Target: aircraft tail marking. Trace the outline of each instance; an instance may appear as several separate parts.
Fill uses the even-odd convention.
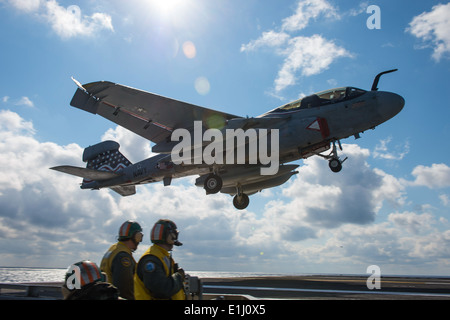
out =
[[[131,163],[119,150],[120,145],[114,141],[105,141],[89,147],[84,150],[83,157],[83,161],[87,163],[87,169],[99,171],[106,171],[116,173],[121,170],[131,165]],[[87,184],[93,181],[85,178],[82,184]]]

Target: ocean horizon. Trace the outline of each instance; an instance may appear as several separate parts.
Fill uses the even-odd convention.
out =
[[[34,267],[0,267],[0,283],[15,283],[38,282],[63,282],[67,268],[56,268]],[[216,278],[239,277],[251,277],[274,276],[287,276],[287,274],[264,273],[252,272],[213,271],[194,271],[184,270],[187,274],[201,278]]]
[[[67,268],[56,268],[34,267],[0,267],[0,283],[13,283],[48,282],[63,282]],[[195,271],[185,270],[187,274],[201,278],[225,278],[252,277],[301,276],[334,276],[338,275],[343,276],[358,276],[367,277],[371,274],[353,274],[319,273],[294,273],[290,274],[278,273],[249,272],[229,271]],[[412,278],[416,277],[425,278],[450,278],[450,276],[440,275],[382,275],[382,277],[401,277]]]

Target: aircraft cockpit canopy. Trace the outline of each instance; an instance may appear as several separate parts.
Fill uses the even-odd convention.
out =
[[[296,111],[301,109],[305,109],[318,107],[336,103],[352,99],[360,96],[367,92],[365,90],[352,87],[341,87],[316,93],[312,95],[304,97],[300,99],[286,105],[280,107],[272,111],[275,113]]]

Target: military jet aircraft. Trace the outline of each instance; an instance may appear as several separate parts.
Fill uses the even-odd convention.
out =
[[[110,82],[102,81],[82,85],[73,78],[78,87],[71,101],[71,106],[99,115],[153,142],[152,152],[159,154],[133,165],[119,150],[120,145],[113,141],[105,141],[86,148],[82,160],[87,163],[87,167],[59,166],[51,169],[84,178],[80,188],[97,190],[103,188],[110,188],[123,196],[135,195],[137,185],[163,181],[165,187],[175,178],[197,175],[196,185],[204,188],[207,194],[221,192],[234,196],[233,203],[237,209],[245,209],[249,204],[249,196],[264,189],[281,185],[290,179],[298,165],[289,162],[316,155],[328,160],[330,169],[334,172],[340,172],[345,159],[339,158],[338,149],[342,150],[340,140],[352,136],[358,139],[361,133],[390,119],[401,111],[406,101],[396,93],[378,91],[378,82],[382,75],[398,70],[394,69],[383,72],[376,76],[370,91],[349,87],[334,88],[301,98],[255,117],[243,117],[201,107]],[[262,169],[268,166],[260,156],[253,162],[249,161],[249,154],[245,155],[244,163],[217,161],[212,163],[194,158],[212,144],[213,139],[191,138],[190,147],[185,147],[185,159],[194,161],[175,162],[173,150],[180,142],[171,136],[179,129],[192,134],[200,128],[202,134],[211,128],[224,134],[230,130],[254,130],[258,133],[268,129],[277,134],[276,148],[273,140],[269,141],[272,154],[277,150],[276,170],[269,174],[262,174]],[[246,139],[244,143],[247,151],[250,147],[251,139]],[[329,155],[323,153],[331,148]]]

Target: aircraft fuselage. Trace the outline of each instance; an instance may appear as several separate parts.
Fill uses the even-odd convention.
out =
[[[71,105],[94,114],[99,113],[104,117],[125,127],[155,143],[152,149],[157,155],[134,164],[130,163],[119,151],[119,144],[113,141],[105,141],[85,149],[82,160],[87,162],[87,167],[59,166],[52,169],[84,178],[81,189],[99,189],[109,187],[123,196],[135,194],[135,185],[163,181],[165,186],[170,185],[172,179],[197,174],[196,186],[203,186],[207,194],[221,192],[235,196],[233,202],[237,209],[245,209],[249,202],[248,196],[264,189],[281,185],[296,173],[297,164],[287,164],[292,161],[317,155],[327,159],[332,172],[339,172],[345,159],[339,159],[336,143],[341,147],[340,140],[353,136],[358,139],[363,131],[374,128],[398,114],[404,106],[405,100],[398,94],[378,90],[377,86],[381,75],[397,71],[393,69],[380,73],[375,77],[371,91],[350,87],[335,88],[298,99],[254,118],[244,118],[200,107],[108,82],[96,82],[79,87],[72,100]],[[246,153],[242,158],[238,155],[243,149]],[[331,148],[329,155],[321,154]],[[231,140],[227,134],[236,134]],[[219,156],[221,152],[226,156]]]

